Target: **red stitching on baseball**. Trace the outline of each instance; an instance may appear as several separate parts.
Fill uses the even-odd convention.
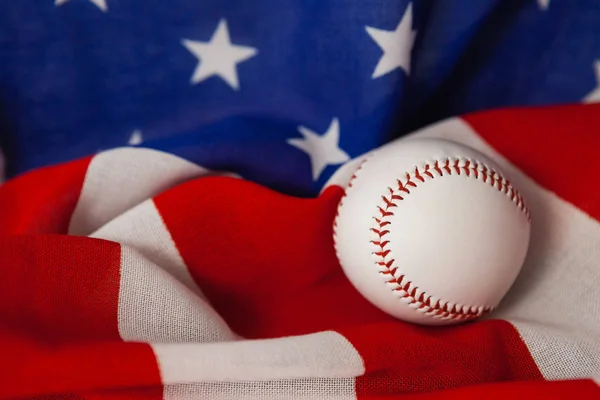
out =
[[[402,298],[408,300],[408,305],[420,310],[424,310],[426,315],[441,318],[468,320],[480,317],[492,311],[492,307],[463,307],[436,299],[424,292],[419,291],[417,287],[402,274],[395,276],[398,269],[395,265],[395,258],[388,258],[391,251],[388,247],[389,241],[383,239],[390,231],[384,228],[392,222],[386,219],[394,215],[392,209],[398,206],[398,202],[403,200],[405,195],[410,194],[410,188],[417,188],[417,182],[421,183],[426,181],[426,177],[433,179],[437,176],[432,171],[436,172],[438,177],[455,174],[460,175],[464,173],[467,177],[472,177],[477,179],[481,176],[482,181],[495,188],[509,197],[526,215],[530,220],[530,214],[521,196],[509,181],[493,170],[472,160],[455,158],[442,161],[436,161],[432,164],[425,164],[420,170],[417,166],[412,174],[406,173],[404,182],[397,180],[397,188],[388,188],[390,194],[382,196],[383,205],[378,207],[380,218],[375,218],[375,226],[371,229],[380,239],[371,241],[376,246],[376,250],[372,253],[380,260],[376,262],[380,269],[380,273],[391,277],[386,283],[394,286],[392,290],[400,292]]]
[[[347,184],[347,188],[352,188],[352,184],[355,179],[356,179],[358,171],[362,169],[363,166],[368,159],[370,157],[365,157],[359,164],[349,180]],[[334,219],[333,225],[334,229],[334,242],[335,240],[335,228],[337,228],[337,221],[339,214],[339,210],[347,193],[347,189],[346,189],[342,195],[338,204],[338,205]]]
[[[377,206],[377,213],[372,231],[376,234],[378,239],[370,241],[376,248],[373,254],[378,260],[375,264],[379,266],[380,274],[391,277],[385,282],[392,286],[393,291],[399,292],[400,298],[408,300],[408,305],[418,310],[424,310],[424,314],[435,318],[469,320],[480,317],[491,312],[493,307],[476,306],[468,307],[445,302],[419,290],[405,275],[401,274],[397,277],[398,268],[395,264],[395,258],[388,259],[391,251],[388,247],[390,241],[385,238],[390,232],[387,226],[392,223],[388,219],[394,215],[393,210],[404,197],[410,193],[410,189],[427,180],[446,175],[460,175],[464,173],[466,176],[481,180],[509,197],[530,221],[530,213],[521,195],[506,178],[484,164],[480,164],[473,160],[457,158],[453,158],[426,164],[420,168],[416,166],[414,172],[405,174],[404,182],[398,179],[396,188],[388,188],[388,193],[382,196],[382,205]],[[348,183],[348,188],[352,187],[352,182],[367,159],[363,159]],[[345,192],[340,202],[346,196]]]

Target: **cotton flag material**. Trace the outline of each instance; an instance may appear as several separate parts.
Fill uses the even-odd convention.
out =
[[[443,137],[474,147],[491,157],[508,172],[527,200],[532,216],[532,241],[524,268],[500,307],[482,320],[446,327],[417,326],[394,319],[373,307],[349,283],[336,260],[332,239],[332,223],[343,189],[361,155],[343,164],[313,198],[290,196],[223,170],[212,170],[162,151],[133,147],[119,148],[22,174],[0,187],[0,399],[145,399],[160,400],[223,399],[508,399],[513,398],[578,399],[600,398],[600,265],[600,192],[594,183],[600,164],[595,151],[600,147],[600,105],[590,104],[524,109],[505,109],[453,117],[411,133],[409,137]]]
[[[0,2],[0,147],[5,156],[4,177],[12,178],[34,169],[78,159],[110,149],[129,146],[150,148],[172,154],[210,170],[231,170],[249,180],[287,195],[314,197],[342,163],[412,131],[447,118],[490,108],[596,102],[600,101],[600,10],[597,0],[369,0],[351,1],[333,0],[293,1],[271,0],[8,0]]]

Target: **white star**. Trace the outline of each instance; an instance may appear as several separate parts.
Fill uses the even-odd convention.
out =
[[[94,4],[100,9],[105,12],[109,11],[106,3],[106,0],[89,0],[90,2]],[[55,6],[59,6],[71,0],[55,0]]]
[[[231,44],[226,19],[220,21],[218,26],[209,42],[203,42],[183,39],[182,44],[192,53],[198,58],[199,62],[191,79],[192,84],[198,83],[214,75],[218,75],[234,89],[239,89],[239,81],[236,68],[237,63],[243,62],[257,54],[258,49],[251,47]]]
[[[339,137],[340,131],[338,118],[334,118],[327,130],[322,136],[303,126],[299,126],[298,129],[304,139],[296,138],[288,139],[287,142],[308,154],[311,161],[313,181],[316,181],[328,164],[332,165],[344,163],[350,159],[348,154],[339,148]]]
[[[549,8],[550,0],[537,0],[540,9],[541,9],[545,11],[546,10]]]
[[[597,84],[596,88],[595,88],[586,95],[583,100],[584,103],[591,103],[600,102],[600,60],[596,60],[594,63],[594,67],[596,78]]]
[[[366,26],[366,31],[379,46],[384,53],[381,57],[372,75],[372,78],[377,78],[386,74],[398,68],[403,69],[407,75],[410,71],[411,51],[415,40],[416,32],[412,30],[412,4],[409,4],[400,22],[394,31],[388,31]]]
[[[142,133],[140,130],[137,130],[133,131],[128,142],[128,145],[134,146],[139,145],[143,142],[143,138]]]

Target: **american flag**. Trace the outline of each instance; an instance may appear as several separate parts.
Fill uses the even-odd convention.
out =
[[[314,196],[341,164],[394,138],[443,119],[473,111],[510,106],[532,106],[600,101],[600,3],[596,0],[444,0],[282,1],[278,0],[172,1],[112,0],[21,0],[0,2],[0,146],[6,157],[6,177],[121,146],[140,146],[169,152],[209,169],[235,171],[246,178],[291,195]]]
[[[155,400],[238,399],[502,399],[511,398],[600,399],[600,191],[595,184],[600,167],[600,104],[581,104],[600,101],[600,5],[595,1],[411,1],[393,0],[283,2],[272,0],[243,1],[23,0],[0,2],[0,146],[5,157],[5,182],[0,185],[0,399],[150,399]],[[425,327],[394,319],[371,305],[352,287],[339,266],[332,244],[332,220],[356,161],[368,151],[400,142],[408,137],[441,137],[474,147],[495,160],[520,188],[532,215],[532,241],[523,271],[498,309],[483,319],[448,327]]]
[[[326,399],[498,399],[527,397],[557,399],[600,398],[600,387],[592,380],[600,377],[600,246],[600,191],[594,183],[600,162],[596,154],[599,144],[600,104],[517,110],[499,110],[454,117],[414,132],[409,137],[442,137],[474,147],[493,158],[511,177],[529,203],[533,223],[531,244],[523,271],[498,309],[483,319],[451,327],[424,327],[394,319],[368,303],[350,284],[336,260],[332,236],[333,217],[355,161],[345,163],[327,183],[317,197],[305,198],[287,195],[238,176],[206,169],[177,156],[152,149],[124,147],[26,173],[0,186],[0,355],[0,399],[282,399],[303,398]]]

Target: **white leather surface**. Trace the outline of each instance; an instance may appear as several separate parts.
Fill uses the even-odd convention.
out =
[[[360,168],[340,204],[335,230],[336,250],[345,273],[360,293],[379,308],[401,319],[424,324],[443,324],[461,322],[456,318],[448,319],[448,312],[434,317],[431,307],[417,309],[426,298],[437,309],[449,310],[454,315],[496,306],[514,282],[524,261],[529,243],[530,227],[527,215],[518,198],[512,195],[512,187],[495,177],[493,187],[489,178],[493,173],[480,173],[485,168],[492,168],[500,174],[505,175],[493,161],[473,149],[441,139],[421,139],[415,138],[392,143],[370,154],[368,159]],[[427,164],[433,166],[436,161],[443,163],[447,158],[460,160],[460,165],[471,162],[466,168],[471,174],[442,171],[442,176],[430,168],[433,178],[423,174]],[[389,231],[381,239],[372,229]],[[420,169],[424,182],[415,178],[415,168]],[[403,297],[406,292],[399,287],[409,283],[407,289],[413,296]],[[382,222],[380,207],[394,214],[384,216]],[[382,260],[386,262],[393,261],[388,269],[379,265]],[[399,189],[398,180],[411,192],[407,193]],[[406,185],[409,178],[417,187]],[[401,282],[392,281],[391,270],[396,280],[403,278]],[[480,172],[475,177],[475,168]],[[386,196],[388,204],[381,197]]]

